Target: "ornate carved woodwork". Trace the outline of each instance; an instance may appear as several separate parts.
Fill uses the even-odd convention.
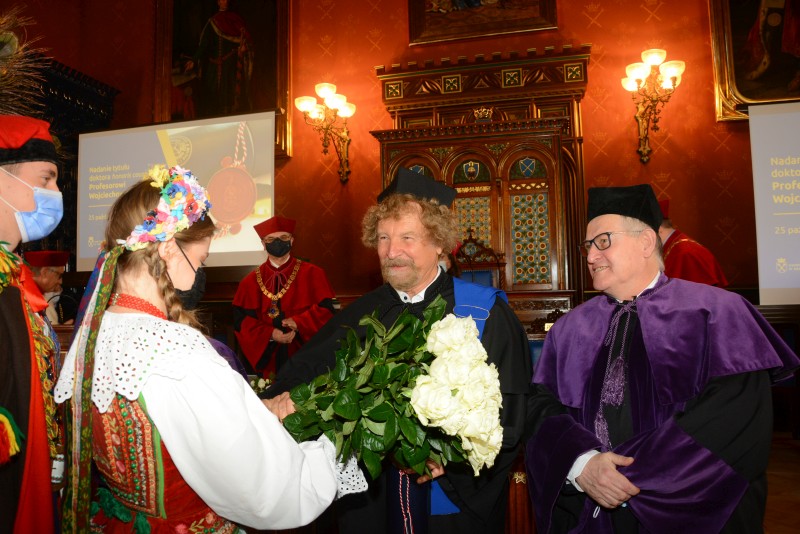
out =
[[[431,61],[375,68],[381,84],[383,101],[393,120],[394,129],[371,132],[380,142],[382,175],[387,184],[400,167],[412,168],[456,188],[459,193],[454,204],[464,233],[461,240],[471,239],[496,252],[502,259],[502,280],[513,306],[534,340],[543,338],[545,324],[555,315],[566,312],[583,298],[582,262],[577,247],[583,236],[585,217],[581,114],[581,101],[586,89],[590,44],[575,48],[565,44],[559,51],[554,48],[474,57],[442,58],[438,65]]]

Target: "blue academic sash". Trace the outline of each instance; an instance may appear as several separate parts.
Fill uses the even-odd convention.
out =
[[[498,297],[508,302],[507,295],[501,290],[491,287],[467,282],[454,277],[453,281],[454,285],[455,303],[453,313],[460,317],[472,316],[479,333],[479,338],[482,338],[485,325],[490,310]],[[430,515],[445,515],[459,513],[460,509],[450,500],[438,482],[434,480],[431,484],[430,499]]]

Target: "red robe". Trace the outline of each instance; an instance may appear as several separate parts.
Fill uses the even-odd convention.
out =
[[[38,367],[38,354],[31,320],[37,320],[28,310],[38,313],[47,306],[33,280],[32,274],[26,265],[22,265],[7,272],[11,284],[0,288],[0,385],[0,403],[11,415],[25,437],[20,446],[19,454],[11,457],[9,462],[0,466],[0,531],[17,533],[38,532],[49,533],[55,530],[55,518],[53,508],[53,491],[51,483],[51,462],[48,438],[48,424],[45,407],[47,395],[52,403],[52,390],[43,388]],[[52,344],[40,344],[38,350],[49,351],[51,358],[55,352]],[[0,255],[9,253],[0,250]]]
[[[671,278],[677,278],[724,288],[729,284],[720,265],[712,253],[705,247],[676,228],[669,237],[663,247],[665,274]]]
[[[280,314],[273,319],[268,315],[272,302],[261,289],[257,280],[257,271],[250,272],[240,283],[233,301],[235,333],[243,352],[257,374],[266,377],[272,377],[286,359],[290,357],[324,325],[333,316],[333,299],[335,295],[324,272],[320,267],[291,257],[284,265],[277,269],[268,261],[258,267],[266,290],[276,295],[289,284],[287,291],[278,301],[277,307]],[[273,331],[286,318],[293,318],[297,325],[297,334],[290,345],[278,344],[272,340]],[[294,279],[289,282],[293,272],[299,262],[299,267]]]

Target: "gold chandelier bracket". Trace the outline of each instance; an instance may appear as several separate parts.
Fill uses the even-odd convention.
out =
[[[339,168],[338,172],[341,183],[348,182],[350,172],[349,159],[349,146],[351,141],[346,119],[355,113],[355,105],[348,103],[344,95],[336,94],[336,85],[321,82],[315,88],[317,93],[324,101],[319,105],[314,97],[299,97],[295,99],[295,105],[303,114],[305,123],[311,126],[318,134],[322,143],[322,154],[327,155],[332,144],[339,160]]]
[[[628,77],[622,79],[622,84],[625,89],[630,91],[636,110],[634,117],[636,122],[639,136],[639,146],[637,151],[640,155],[640,159],[644,164],[649,161],[652,150],[649,144],[649,133],[659,131],[659,122],[662,109],[670,99],[681,80],[681,76],[685,68],[684,61],[672,61],[664,63],[666,51],[657,49],[643,51],[642,56],[644,63],[634,63],[625,68]]]

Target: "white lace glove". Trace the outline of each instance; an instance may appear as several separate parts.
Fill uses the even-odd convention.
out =
[[[333,468],[337,481],[337,499],[348,494],[364,492],[368,489],[368,484],[364,475],[357,463],[355,455],[351,455],[345,464],[336,459],[336,451],[335,446],[324,433],[316,440],[323,444],[323,448]]]

